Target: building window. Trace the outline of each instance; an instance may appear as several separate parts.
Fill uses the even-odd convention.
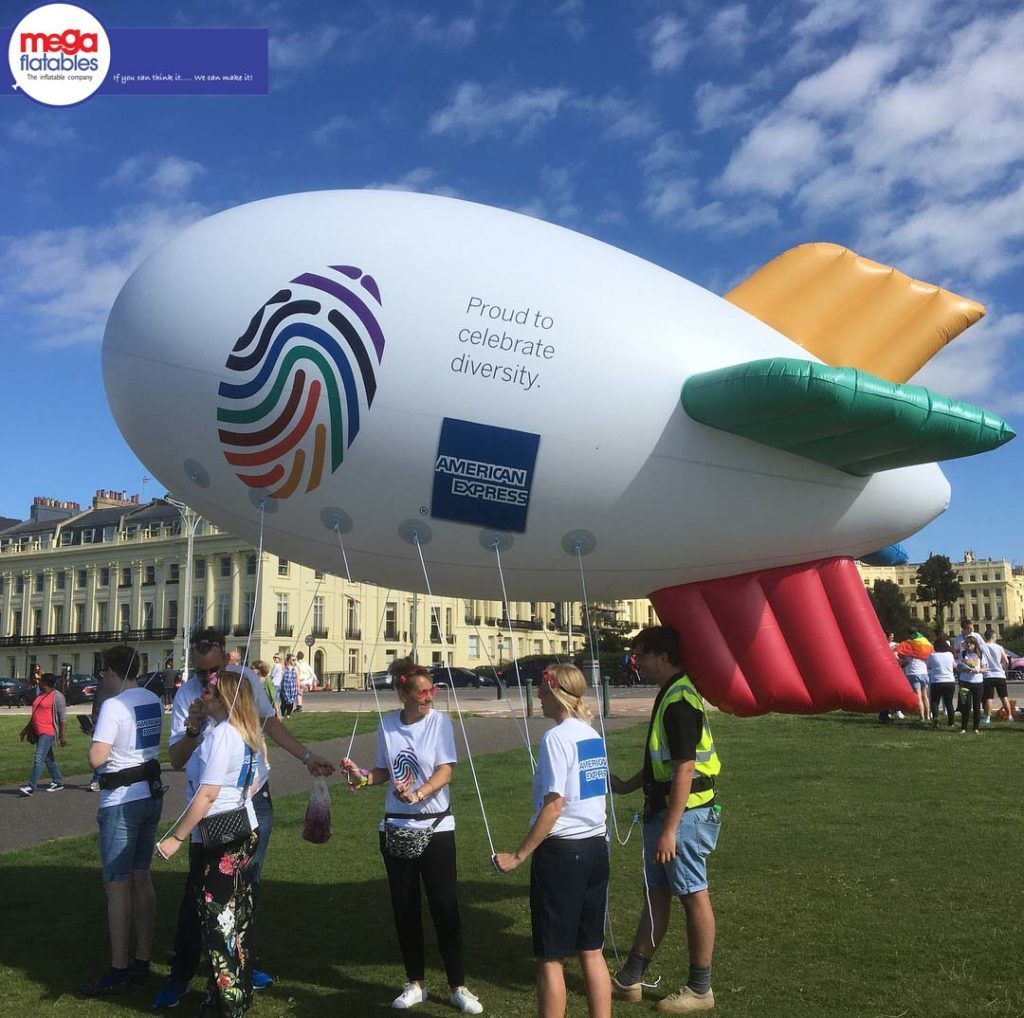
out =
[[[230,556],[222,556],[220,559],[220,576],[223,578],[230,578],[232,572],[231,565],[231,560]]]
[[[64,605],[53,605],[53,625],[52,632],[55,634],[60,634],[64,632]]]
[[[74,606],[74,632],[79,633],[85,631],[85,607],[84,603],[76,603]]]
[[[478,635],[469,635],[469,649],[468,654],[469,658],[475,660],[480,658],[480,640]]]
[[[202,628],[205,626],[206,604],[204,595],[196,595],[193,600],[192,624],[193,628]]]
[[[106,587],[110,586],[110,571],[109,567],[101,567],[99,570],[99,586]]]
[[[1001,581],[1002,577],[1001,571],[996,571],[994,574],[994,579],[997,581]]]
[[[385,629],[384,638],[390,640],[398,640],[397,625],[397,602],[387,602],[385,608]]]
[[[81,539],[83,544],[89,544],[94,543],[95,534],[93,528],[82,530]]]
[[[127,602],[119,605],[119,629],[123,632],[131,629],[131,615],[130,606]]]
[[[246,575],[255,576],[257,571],[257,555],[248,555],[246,559]]]
[[[357,602],[352,598],[346,598],[346,634],[348,639],[358,639],[361,637],[359,615]]]
[[[278,575],[282,577],[287,577],[289,574],[289,561],[286,559],[278,557]]]
[[[278,593],[276,596],[276,624],[278,635],[283,635],[284,631],[288,628],[289,606],[289,595],[286,593]]]
[[[178,626],[178,602],[175,598],[167,601],[167,618],[166,622],[167,628],[177,632]]]
[[[206,576],[206,563],[205,559],[198,558],[194,560],[194,579],[203,580]]]
[[[169,568],[168,583],[179,583],[179,563],[170,563]]]
[[[42,636],[42,609],[34,609],[32,615],[32,633],[36,636]]]
[[[44,588],[44,573],[36,573],[34,577],[34,593],[42,593]]]
[[[144,581],[144,585],[150,586],[155,584],[155,565],[145,565]]]
[[[132,568],[130,567],[122,567],[121,572],[120,582],[119,586],[124,588],[132,586],[133,582]]]
[[[87,586],[87,569],[78,569],[76,572],[76,588],[83,589]]]
[[[59,591],[64,591],[66,588],[66,570],[60,570],[55,573],[55,589]]]
[[[142,628],[146,631],[147,635],[151,635],[154,627],[154,604],[151,600],[143,603],[143,611]]]
[[[324,619],[325,611],[325,598],[321,595],[316,595],[313,600],[313,616],[312,627],[314,635],[321,634],[325,631],[325,623]]]
[[[228,632],[231,626],[231,601],[230,594],[223,593],[218,595],[217,601],[216,620],[217,628],[226,633]]]
[[[103,528],[102,535],[103,542],[111,542],[114,540],[115,532],[115,526],[108,526]]]
[[[15,588],[15,594],[23,594],[24,590],[24,578],[21,574],[16,577]]]
[[[109,627],[109,607],[107,602],[98,602],[96,605],[96,629],[100,631],[107,631]]]
[[[244,622],[245,626],[251,630],[253,626],[253,620],[255,611],[256,597],[256,592],[247,592],[244,596],[245,613]]]
[[[22,611],[15,611],[12,631],[11,635],[18,636],[22,635]],[[12,667],[10,674],[13,676],[16,673]]]
[[[314,570],[314,579],[321,582],[324,578],[324,573],[318,570]]]
[[[358,651],[354,648],[350,648],[348,651],[348,672],[352,674],[357,674],[359,670]]]

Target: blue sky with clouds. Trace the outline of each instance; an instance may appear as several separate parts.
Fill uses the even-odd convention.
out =
[[[536,215],[612,243],[721,293],[784,249],[809,240],[834,241],[987,304],[989,316],[932,361],[915,380],[1004,415],[1020,432],[1024,409],[1022,260],[1024,256],[1024,13],[1017,4],[920,0],[797,0],[787,3],[546,2],[302,3],[216,0],[182,4],[97,2],[87,6],[108,26],[262,26],[270,29],[271,93],[262,97],[96,97],[68,111],[40,107],[20,96],[0,96],[0,311],[0,375],[6,395],[0,515],[23,517],[36,493],[86,502],[98,486],[160,494],[120,437],[104,400],[99,351],[106,314],[120,286],[140,260],[173,233],[206,214],[262,197],[310,189],[392,187],[449,194]],[[907,543],[916,561],[934,550],[958,558],[964,550],[1023,561],[1024,438],[994,453],[945,465],[954,490],[951,510]],[[0,24],[14,25],[28,7],[0,2]]]

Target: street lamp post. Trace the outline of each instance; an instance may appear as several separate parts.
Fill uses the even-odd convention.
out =
[[[176,509],[181,517],[187,540],[186,563],[186,574],[183,593],[183,613],[184,623],[182,627],[182,668],[183,682],[189,678],[189,651],[191,643],[190,639],[193,626],[192,609],[192,595],[194,540],[197,528],[201,520],[201,516],[183,502],[167,495],[160,500]]]

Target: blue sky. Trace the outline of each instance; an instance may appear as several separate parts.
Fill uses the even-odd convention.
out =
[[[97,487],[162,494],[122,441],[105,402],[99,353],[106,314],[120,286],[143,257],[175,232],[208,213],[262,197],[310,189],[392,187],[448,194],[537,215],[624,248],[720,293],[795,243],[833,241],[987,304],[988,317],[933,360],[915,380],[1003,415],[1021,432],[1024,404],[1022,260],[1024,256],[1024,13],[1016,3],[816,0],[785,3],[558,2],[302,3],[215,0],[189,4],[87,3],[106,26],[262,26],[271,30],[271,93],[262,97],[96,97],[70,110],[45,109],[19,96],[0,97],[0,354],[6,404],[0,516],[24,517],[34,494],[88,502]],[[994,453],[944,466],[953,486],[952,509],[906,544],[916,561],[933,551],[959,558],[964,550],[1023,561],[1024,438]],[[0,24],[14,25],[28,6],[0,2]]]

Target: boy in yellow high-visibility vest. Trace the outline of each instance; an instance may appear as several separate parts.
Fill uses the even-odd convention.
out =
[[[633,641],[633,650],[642,678],[659,686],[652,713],[642,769],[625,781],[612,774],[612,791],[621,795],[644,788],[644,860],[651,908],[644,906],[631,951],[623,967],[613,976],[613,992],[619,1000],[640,1001],[644,973],[668,928],[673,894],[681,899],[686,915],[689,970],[687,982],[679,991],[658,1002],[657,1010],[673,1014],[712,1010],[711,969],[715,935],[715,918],[709,898],[706,859],[716,846],[720,825],[720,808],[715,801],[715,777],[721,769],[701,697],[686,674],[679,657],[677,633],[669,627],[651,627],[640,632]]]

